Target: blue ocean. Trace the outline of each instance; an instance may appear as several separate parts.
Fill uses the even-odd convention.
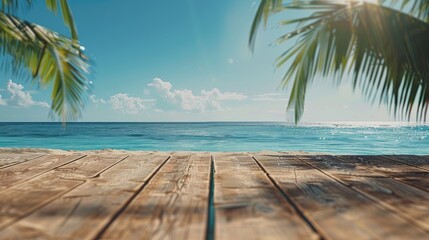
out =
[[[310,152],[322,152],[336,154],[408,154],[429,155],[429,125],[388,124],[303,124],[297,126],[279,122],[206,122],[204,123],[68,123],[65,128],[59,123],[0,123],[0,147],[27,148],[43,148],[73,150],[113,149],[134,150],[183,151],[251,151],[272,150],[283,151],[300,150]]]

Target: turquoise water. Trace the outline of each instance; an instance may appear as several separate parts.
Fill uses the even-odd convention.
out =
[[[379,124],[375,125],[363,124],[310,124],[298,126],[289,125],[284,123],[238,122],[214,123],[69,123],[65,129],[58,123],[0,123],[0,147],[48,148],[74,150],[105,149],[144,150],[175,151],[181,150],[200,151],[248,151],[277,150],[281,151],[296,150],[344,154],[416,154],[429,155],[429,126],[420,126]]]

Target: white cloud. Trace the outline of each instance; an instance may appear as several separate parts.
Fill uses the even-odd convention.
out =
[[[140,98],[135,97],[131,97],[127,94],[122,93],[118,93],[110,97],[109,102],[111,105],[113,109],[122,111],[123,112],[129,114],[136,114],[140,112],[140,110],[144,109],[146,108],[145,103],[146,102],[151,102],[155,101],[151,99],[147,100]]]
[[[9,79],[8,83],[7,90],[11,95],[11,97],[5,101],[8,105],[18,107],[24,107],[39,106],[48,108],[50,107],[48,103],[39,101],[34,101],[29,91],[24,91],[24,86],[16,83]]]
[[[92,102],[96,104],[101,103],[101,104],[105,104],[107,103],[104,99],[100,98],[97,98],[96,95],[90,95],[90,97],[89,97],[91,101]]]
[[[192,111],[192,110],[204,112],[214,110],[218,110],[222,109],[220,102],[226,100],[243,100],[248,97],[243,94],[235,92],[221,92],[219,89],[215,88],[211,90],[202,90],[199,95],[194,95],[192,90],[184,89],[173,90],[173,87],[171,83],[158,78],[155,78],[148,86],[156,89],[160,93],[161,97],[171,104],[179,106],[182,110]]]
[[[232,58],[228,58],[228,62],[229,64],[233,64],[234,63],[234,59]]]
[[[251,100],[258,101],[287,101],[288,99],[283,96],[285,95],[278,93],[265,93],[267,94],[263,94],[255,95],[255,97]]]
[[[0,95],[0,106],[6,106],[7,105],[6,101],[2,98],[2,95]]]
[[[283,96],[283,94],[279,93],[264,93],[266,94],[262,94],[254,95],[257,97],[274,97]]]

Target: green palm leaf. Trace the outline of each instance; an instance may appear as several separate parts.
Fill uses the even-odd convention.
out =
[[[52,94],[52,111],[60,117],[63,122],[79,117],[84,106],[84,100],[83,95],[88,92],[90,86],[88,81],[85,76],[90,72],[89,66],[89,60],[76,46],[75,41],[52,31],[41,26],[24,21],[5,13],[0,13],[0,51],[6,59],[11,59],[11,65],[17,71],[22,71],[29,69],[34,81],[45,87],[53,85]]]
[[[46,0],[46,4],[48,8],[49,9],[55,13],[59,12],[58,11],[58,1],[59,1],[64,23],[68,26],[71,32],[71,36],[73,40],[78,40],[78,35],[76,26],[73,17],[72,13],[67,0]]]
[[[269,17],[271,13],[276,12],[281,9],[280,8],[282,3],[282,0],[261,0],[261,2],[258,8],[251,27],[249,42],[249,45],[253,51],[256,38],[257,30],[263,20],[265,26]]]
[[[47,8],[56,14],[58,13],[58,6],[60,6],[63,20],[65,24],[70,30],[72,39],[77,41],[78,37],[77,28],[74,21],[72,13],[67,0],[45,0]],[[28,8],[32,6],[35,1],[33,0],[1,0],[1,12],[10,14],[14,14],[20,8]]]
[[[337,83],[341,81],[344,75],[351,75],[353,86],[361,88],[367,98],[372,100],[379,99],[380,103],[386,104],[396,117],[405,117],[409,119],[414,108],[417,114],[417,120],[425,120],[429,103],[429,39],[429,25],[427,21],[429,6],[429,1],[405,1],[395,9],[380,5],[354,1],[345,2],[322,0],[317,1],[296,1],[292,4],[282,6],[282,10],[290,9],[312,11],[311,16],[281,22],[282,25],[299,24],[295,31],[289,32],[277,40],[281,43],[297,36],[298,42],[277,59],[277,67],[281,67],[287,62],[292,63],[284,76],[281,86],[292,85],[288,108],[295,110],[295,122],[299,121],[303,112],[307,87],[319,76],[330,77]],[[410,9],[410,15],[402,12],[406,8]],[[427,8],[417,10],[417,6]],[[391,4],[396,5],[395,0]]]

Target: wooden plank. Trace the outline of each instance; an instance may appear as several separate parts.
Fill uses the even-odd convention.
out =
[[[401,162],[405,164],[413,165],[418,167],[429,171],[429,157],[425,156],[407,155],[385,155],[387,156],[382,156],[391,160],[392,160]]]
[[[25,216],[77,186],[84,182],[82,181],[60,179],[50,173],[46,175],[43,175],[26,182],[23,184],[19,184],[0,192],[0,229]],[[4,237],[0,231],[0,238]]]
[[[215,154],[215,180],[214,184],[215,188],[214,194],[215,214],[216,223],[215,228],[215,235],[217,239],[283,239],[287,236],[288,239],[315,239],[319,238],[299,215],[265,174],[256,163],[252,157],[246,154]]]
[[[153,173],[168,157],[168,155],[151,153],[143,153],[145,154],[132,155],[104,172],[98,177],[90,179],[83,184],[76,188],[25,218],[5,229],[0,235],[7,238],[22,239],[47,238],[50,239],[94,239],[103,228],[139,189]]]
[[[99,155],[89,156],[77,160],[66,165],[43,174],[28,181],[15,185],[0,192],[0,229],[13,222],[27,215],[77,186],[83,182],[82,180],[91,178],[102,172],[109,167],[125,157],[122,155],[111,155],[107,156]]]
[[[333,156],[324,155],[322,156],[297,156],[302,160],[319,169],[338,180],[364,194],[406,218],[413,223],[429,232],[429,193],[426,192],[386,176],[348,162],[344,162]]]
[[[38,157],[45,155],[46,154],[40,153],[18,153],[14,154],[8,153],[3,153],[1,154],[0,155],[0,169],[15,165],[24,162],[29,161]]]
[[[330,239],[423,239],[428,237],[427,233],[378,203],[327,176],[318,170],[292,156],[271,157],[267,156],[256,156],[257,159],[281,188],[297,205],[311,221],[315,223],[315,227],[326,236]]]
[[[86,179],[98,177],[100,173],[111,167],[113,165],[125,159],[129,155],[125,154],[109,154],[105,153],[105,154],[90,155],[61,167],[55,169],[54,171],[57,176],[61,178],[68,179]]]
[[[113,223],[101,237],[103,239],[204,239],[206,233],[209,189],[210,163],[211,159],[210,154],[174,154],[170,160],[165,164],[144,189],[131,203]]]
[[[0,190],[4,189],[13,185],[32,178],[73,161],[83,157],[83,155],[76,154],[72,155],[48,155],[36,158],[31,161],[22,163],[6,168],[0,169]]]
[[[344,161],[355,164],[376,172],[396,179],[421,189],[425,191],[429,192],[429,172],[422,169],[407,165],[396,161],[392,161],[379,156],[353,156],[339,155],[338,158]]]

